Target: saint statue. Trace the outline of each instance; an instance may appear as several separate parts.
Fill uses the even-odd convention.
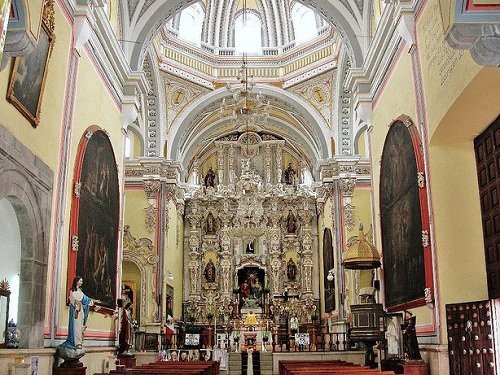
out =
[[[422,360],[420,353],[416,333],[416,317],[409,311],[405,311],[404,321],[402,325],[404,352],[405,357],[410,360]]]
[[[246,251],[247,254],[253,254],[255,253],[254,244],[254,240],[253,240],[247,244]]]
[[[214,217],[212,213],[213,212],[209,212],[208,217],[207,215],[207,220],[206,233],[209,234],[214,234],[215,232]]]
[[[296,315],[294,314],[293,314],[290,319],[290,329],[292,334],[293,334],[297,333],[298,329],[298,319]]]
[[[81,288],[83,284],[83,277],[76,276],[73,281],[69,298],[69,315],[68,336],[66,341],[61,345],[73,348],[82,348],[85,330],[87,326],[87,321],[90,307],[97,303],[101,303],[101,301],[92,299],[84,294]],[[101,308],[97,305],[95,308],[96,311]]]
[[[129,351],[131,346],[132,328],[132,321],[131,312],[132,302],[126,292],[122,292],[121,309],[121,313],[119,339],[119,347],[118,351],[120,356],[133,355]]]
[[[291,257],[287,263],[287,276],[288,280],[293,281],[297,280],[296,279],[297,267],[295,263]]]
[[[215,174],[211,166],[204,178],[204,181],[205,187],[214,187],[215,181]]]
[[[294,171],[291,161],[288,165],[288,166],[284,173],[284,179],[286,184],[290,185],[294,185],[295,183],[295,173],[296,175],[295,169]]]
[[[290,233],[295,233],[296,231],[296,219],[291,210],[290,209],[287,218],[287,232]]]
[[[90,298],[84,294],[81,288],[83,284],[83,278],[77,275],[73,280],[69,297],[69,311],[68,334],[66,341],[58,346],[56,351],[56,355],[65,360],[61,367],[81,367],[83,364],[78,360],[86,353],[83,347],[84,333],[87,327],[87,323],[90,307],[93,306],[95,311],[99,310],[101,306],[95,305],[102,302],[99,300]]]
[[[206,265],[204,272],[205,274],[205,278],[207,283],[213,283],[215,282],[216,274],[215,267],[213,262],[210,258]]]

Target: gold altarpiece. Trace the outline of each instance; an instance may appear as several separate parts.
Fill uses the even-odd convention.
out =
[[[313,270],[318,267],[318,251],[316,201],[310,184],[304,183],[311,170],[300,156],[287,148],[284,141],[270,135],[244,131],[241,135],[231,135],[215,142],[217,155],[209,155],[203,160],[196,161],[190,171],[190,188],[187,193],[185,217],[185,265],[184,310],[187,318],[202,324],[211,321],[215,316],[219,322],[243,319],[249,313],[256,313],[260,321],[264,319],[278,321],[293,312],[301,322],[310,322],[311,316],[315,314],[319,303],[319,288],[313,276]],[[215,178],[211,180],[198,175],[200,169],[206,171],[210,169],[214,170]]]

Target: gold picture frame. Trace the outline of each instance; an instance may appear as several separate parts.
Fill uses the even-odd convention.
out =
[[[40,120],[40,111],[47,73],[48,64],[55,40],[54,31],[54,15],[53,0],[45,0],[45,5],[39,39],[35,48],[25,56],[16,57],[12,69],[7,92],[7,100],[11,103],[29,120],[33,127],[38,127]]]

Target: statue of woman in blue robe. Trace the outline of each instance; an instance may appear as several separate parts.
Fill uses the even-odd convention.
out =
[[[85,295],[81,288],[83,281],[82,277],[76,276],[73,281],[69,298],[70,305],[69,306],[69,312],[68,335],[67,340],[61,345],[70,348],[82,348],[85,330],[86,328],[90,305],[91,307],[96,303],[100,303],[100,300],[95,300]],[[101,308],[97,306],[93,309],[97,311]]]

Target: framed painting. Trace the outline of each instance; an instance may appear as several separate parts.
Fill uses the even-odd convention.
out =
[[[18,57],[14,60],[7,93],[7,100],[11,103],[29,120],[33,127],[38,127],[40,120],[40,111],[42,99],[47,73],[48,63],[54,42],[53,25],[50,26],[44,15],[42,22],[38,42],[35,48],[25,56]]]
[[[93,131],[89,130],[80,143],[75,174],[75,186],[72,205],[70,253],[68,272],[68,289],[71,284],[71,280],[77,275],[84,279],[84,288],[92,298],[102,300],[102,306],[112,311],[115,307],[117,290],[117,267],[119,208],[119,193],[117,167],[111,143],[105,132],[101,130]],[[101,309],[106,314],[106,309]]]
[[[380,178],[380,195],[382,246],[384,267],[385,299],[389,311],[397,311],[408,308],[425,305],[424,291],[433,286],[432,265],[429,240],[424,241],[423,233],[429,233],[429,220],[426,191],[423,183],[418,182],[418,176],[423,176],[423,157],[420,151],[420,141],[417,129],[409,119],[403,118],[392,123],[386,138],[382,155]]]

